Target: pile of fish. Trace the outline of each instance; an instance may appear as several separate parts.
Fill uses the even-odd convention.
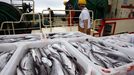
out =
[[[85,71],[82,66],[78,63],[77,64],[77,59],[72,56],[66,49],[66,48],[63,44],[59,43],[54,43],[50,45],[45,46],[47,47],[41,48],[35,48],[29,49],[27,53],[25,55],[21,60],[18,66],[17,67],[16,75],[85,75]]]
[[[0,73],[4,67],[7,63],[13,54],[15,50],[11,50],[9,51],[1,51],[0,54]]]
[[[51,33],[47,34],[47,38],[51,39],[58,38],[71,38],[84,36],[84,34],[76,32],[77,33],[72,33],[74,32],[70,33]]]
[[[118,46],[125,48],[134,48],[134,44],[129,43],[117,40],[109,38],[105,38],[107,39],[102,39],[105,41]]]
[[[107,42],[117,45],[121,47],[128,48],[134,48],[134,35],[132,34],[120,34],[118,35],[110,36],[102,37],[101,39]]]
[[[102,42],[98,41],[89,41],[89,39],[87,39],[83,41],[72,42],[68,42],[83,54],[88,57],[90,61],[91,61],[95,64],[101,66],[105,68],[113,68],[121,66],[132,62],[133,60],[127,55],[121,52],[116,49],[115,49],[112,47],[108,46]]]
[[[7,36],[4,36],[0,37],[0,43],[9,43],[20,42],[29,41],[33,41],[40,40],[40,37],[36,36],[28,35],[27,36],[19,37],[11,37],[11,38]]]

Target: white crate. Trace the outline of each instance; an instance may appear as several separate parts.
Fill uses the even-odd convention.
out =
[[[111,68],[107,69],[97,65],[93,64],[92,63],[85,55],[84,58],[87,58],[83,61],[90,61],[89,65],[90,64],[92,64],[93,67],[97,70],[96,67],[100,70],[98,71],[101,72],[102,75],[128,75],[126,74],[130,75],[134,75],[133,72],[134,74],[134,69],[133,68],[134,66],[134,62],[128,64],[115,68]],[[109,45],[110,46],[114,47],[120,51],[122,52],[127,49],[123,49],[121,48],[120,50],[120,48],[106,42],[105,42],[102,40],[98,38],[90,37],[86,37],[84,38],[80,38],[76,39],[78,38],[68,40],[68,42],[72,42],[83,41],[86,39],[90,40],[99,41],[103,42]],[[129,70],[133,73],[132,74],[128,74],[128,70]],[[128,55],[129,53],[134,54],[134,52],[129,52],[128,50]],[[79,50],[74,49],[74,50],[79,51]],[[126,50],[125,52],[127,52]],[[70,45],[71,45],[71,44],[70,43]],[[79,55],[79,57],[80,57],[80,56]],[[95,66],[95,67],[94,67],[94,66]]]
[[[133,49],[134,47],[134,34],[120,34],[116,35],[108,36],[100,37],[100,39],[105,40],[110,42],[110,40],[114,43],[116,44],[119,45],[118,42],[123,42],[121,43],[128,44],[129,45],[130,43],[130,45],[133,44]],[[116,42],[114,42],[114,41],[115,41]]]
[[[14,50],[14,51],[13,55],[12,55],[9,60],[4,67],[0,73],[3,71],[3,70],[8,68],[8,66],[6,65],[10,64],[13,58],[13,56],[14,55],[16,50],[17,50],[17,46],[14,44],[0,44],[0,51],[9,51]],[[0,74],[0,75],[1,75],[2,74]]]
[[[31,41],[37,41],[37,40],[41,40],[43,38],[41,33],[36,33],[36,34],[17,34],[17,35],[2,35],[0,36],[0,40],[2,40],[2,39],[7,39],[8,40],[9,39],[23,38],[23,37],[27,37],[27,38],[34,37],[38,39],[36,40],[33,39],[33,40],[27,40],[27,39],[22,41],[14,41],[14,42],[9,42],[9,43],[18,43],[18,42],[31,42]],[[0,44],[3,44],[4,42],[0,42]],[[8,42],[7,43],[8,43]]]
[[[20,45],[22,46],[18,48],[20,49],[18,49],[13,57],[12,62],[9,62],[11,63],[7,65],[8,68],[3,70],[1,73],[1,75],[14,75],[16,70],[16,68],[19,63],[21,59],[27,51],[29,47],[30,48],[40,48],[44,47],[49,44],[60,42],[64,45],[65,45],[66,49],[67,47],[68,52],[72,54],[73,56],[77,58],[78,63],[83,67],[86,72],[86,74],[84,75],[91,75],[90,68],[92,68],[88,63],[88,61],[83,61],[88,59],[84,58],[84,57],[80,52],[73,50],[75,48],[69,47],[71,46],[67,44],[69,43],[63,41],[62,43],[60,40],[43,40],[45,41],[41,40],[43,41],[38,41],[30,43]]]
[[[108,45],[108,46],[114,47],[115,49],[118,49],[118,51],[119,51],[129,56],[129,57],[134,60],[134,48],[132,47],[132,48],[124,48],[124,47],[121,47],[115,44],[113,44],[105,41],[99,40],[102,42]],[[124,65],[120,67],[118,67],[114,69],[115,72],[121,71],[119,73],[124,74],[124,75],[129,75],[129,74],[127,74],[128,71],[127,70],[130,70],[131,72],[133,72],[133,74],[130,74],[130,75],[134,75],[134,70],[133,67],[134,67],[134,62],[130,63],[131,64]],[[122,71],[124,70],[125,73],[123,73]],[[126,71],[126,72],[125,71]],[[122,73],[121,72],[122,72]],[[118,73],[117,74],[118,74]]]
[[[132,58],[133,60],[134,58],[134,44],[131,43],[134,42],[134,34],[119,34],[121,35],[117,35],[102,37],[101,36],[100,41],[107,43],[107,45],[110,45],[116,48],[117,48],[122,52],[126,54]],[[124,45],[128,45],[130,47],[121,47]]]

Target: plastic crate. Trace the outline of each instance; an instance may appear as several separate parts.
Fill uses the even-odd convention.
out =
[[[133,45],[134,41],[134,34],[118,34],[120,35],[116,35],[103,37],[100,38],[101,41],[107,43],[107,45],[110,45],[116,48],[117,48],[122,52],[123,52],[128,55],[134,59],[134,53],[133,55],[134,51],[134,43]]]
[[[134,44],[134,34],[117,34],[119,35],[106,36],[99,38],[103,40],[108,40],[109,39],[115,41],[113,40],[117,40],[114,42],[116,43],[116,41],[124,42],[124,43],[129,44]]]
[[[0,52],[3,52],[4,51],[4,52],[8,52],[8,51],[14,50],[14,52],[4,67],[1,71],[0,73],[5,69],[7,69],[9,64],[12,62],[13,56],[15,53],[18,47],[15,44],[0,44]],[[0,75],[1,75],[1,74]]]
[[[116,68],[109,68],[108,69],[101,66],[95,65],[95,64],[93,64],[93,62],[89,60],[85,55],[83,54],[85,57],[84,58],[87,58],[86,60],[83,61],[90,61],[90,63],[89,64],[92,64],[93,67],[97,70],[96,67],[99,69],[99,72],[101,72],[101,75],[134,75],[134,62],[130,63],[129,64],[123,65],[119,67],[116,67]],[[68,44],[69,42],[77,42],[77,41],[83,41],[87,39],[91,41],[93,40],[93,41],[101,41],[101,42],[104,42],[106,44],[112,47],[114,47],[114,49],[118,49],[120,51],[126,54],[125,52],[128,52],[127,56],[129,53],[134,54],[134,52],[130,52],[126,50],[127,49],[120,48],[111,44],[103,41],[105,41],[98,38],[94,38],[94,37],[85,37],[85,38],[78,38],[78,39],[76,38],[75,39],[70,39],[70,40],[68,40]],[[81,52],[75,48],[74,50]],[[133,58],[134,56],[131,56]],[[124,52],[125,49],[126,51]],[[71,44],[70,45],[72,46]],[[81,53],[82,54],[82,53]],[[130,55],[129,55],[130,56]],[[95,66],[95,67],[94,67]]]
[[[25,34],[11,35],[1,35],[0,38],[0,44],[7,43],[12,43],[25,42],[37,41],[42,39],[43,38],[41,34],[42,33],[37,33],[39,34]]]
[[[8,67],[8,69],[4,69],[1,74],[2,75],[14,75],[16,70],[16,68],[19,63],[21,59],[27,51],[29,48],[40,48],[44,47],[49,44],[56,43],[60,42],[61,43],[66,47],[69,53],[72,53],[70,54],[77,58],[77,62],[83,67],[86,72],[86,74],[84,75],[91,75],[91,71],[89,70],[93,67],[87,63],[89,62],[87,61],[83,61],[87,59],[85,58],[84,57],[80,52],[73,50],[74,48],[70,47],[70,45],[68,45],[68,43],[64,41],[56,40],[43,40],[45,41],[41,40],[43,41],[38,41],[25,44],[22,44],[20,48],[19,46],[19,49],[18,49],[13,57],[12,62],[11,62],[7,65]],[[96,72],[97,74],[97,71]]]

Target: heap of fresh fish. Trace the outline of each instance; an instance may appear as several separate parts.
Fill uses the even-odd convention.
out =
[[[2,70],[9,60],[14,52],[14,50],[10,50],[12,51],[4,51],[0,52],[0,73]]]
[[[112,47],[110,47],[101,42],[95,41],[90,41],[87,39],[84,41],[70,42],[71,46],[72,45],[82,53],[89,58],[89,60],[93,62],[95,64],[101,66],[105,68],[113,68],[121,66],[132,62],[134,60],[130,59],[130,58],[129,56],[117,50]]]
[[[66,48],[63,44],[59,43],[55,43],[53,44],[46,46],[48,47],[40,48],[35,48],[29,49],[25,56],[22,59],[17,67],[17,70],[16,75],[85,75],[85,71],[82,66],[78,63],[77,64],[77,59],[72,56],[66,49]]]
[[[75,33],[71,32],[73,33],[51,33],[47,34],[47,38],[51,39],[58,38],[71,38],[84,36],[84,34],[80,33]]]
[[[103,37],[101,39],[107,42],[117,45],[121,47],[130,48],[134,48],[134,35],[132,34],[119,34],[121,35],[116,35]]]
[[[20,42],[29,41],[33,41],[40,40],[40,37],[36,36],[28,35],[27,36],[19,37],[11,37],[11,38],[7,36],[0,37],[0,43],[9,43]]]

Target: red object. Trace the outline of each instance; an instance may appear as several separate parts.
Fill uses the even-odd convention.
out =
[[[134,6],[126,5],[122,5],[121,8],[134,8]]]
[[[98,31],[97,32],[99,33],[95,33],[92,35],[99,35],[99,37],[100,37],[104,28],[105,22],[105,20],[102,20],[101,22],[101,26],[98,27]]]
[[[111,25],[109,24],[113,25],[113,27],[112,32],[113,30],[112,34],[114,34],[116,26],[116,22],[107,22],[104,20],[101,21],[101,26],[96,27],[98,28],[98,32],[97,30],[98,33],[94,33],[93,35],[99,35],[99,37],[100,37],[106,24],[107,24]]]
[[[68,26],[73,26],[74,23],[73,18],[75,16],[75,12],[73,11],[69,11],[68,20]]]
[[[107,21],[111,21],[122,20],[133,19],[134,19],[134,18],[108,18],[104,20]]]
[[[129,34],[134,34],[134,32],[129,32]]]
[[[131,71],[134,70],[134,65],[132,66],[130,66],[127,71]]]

